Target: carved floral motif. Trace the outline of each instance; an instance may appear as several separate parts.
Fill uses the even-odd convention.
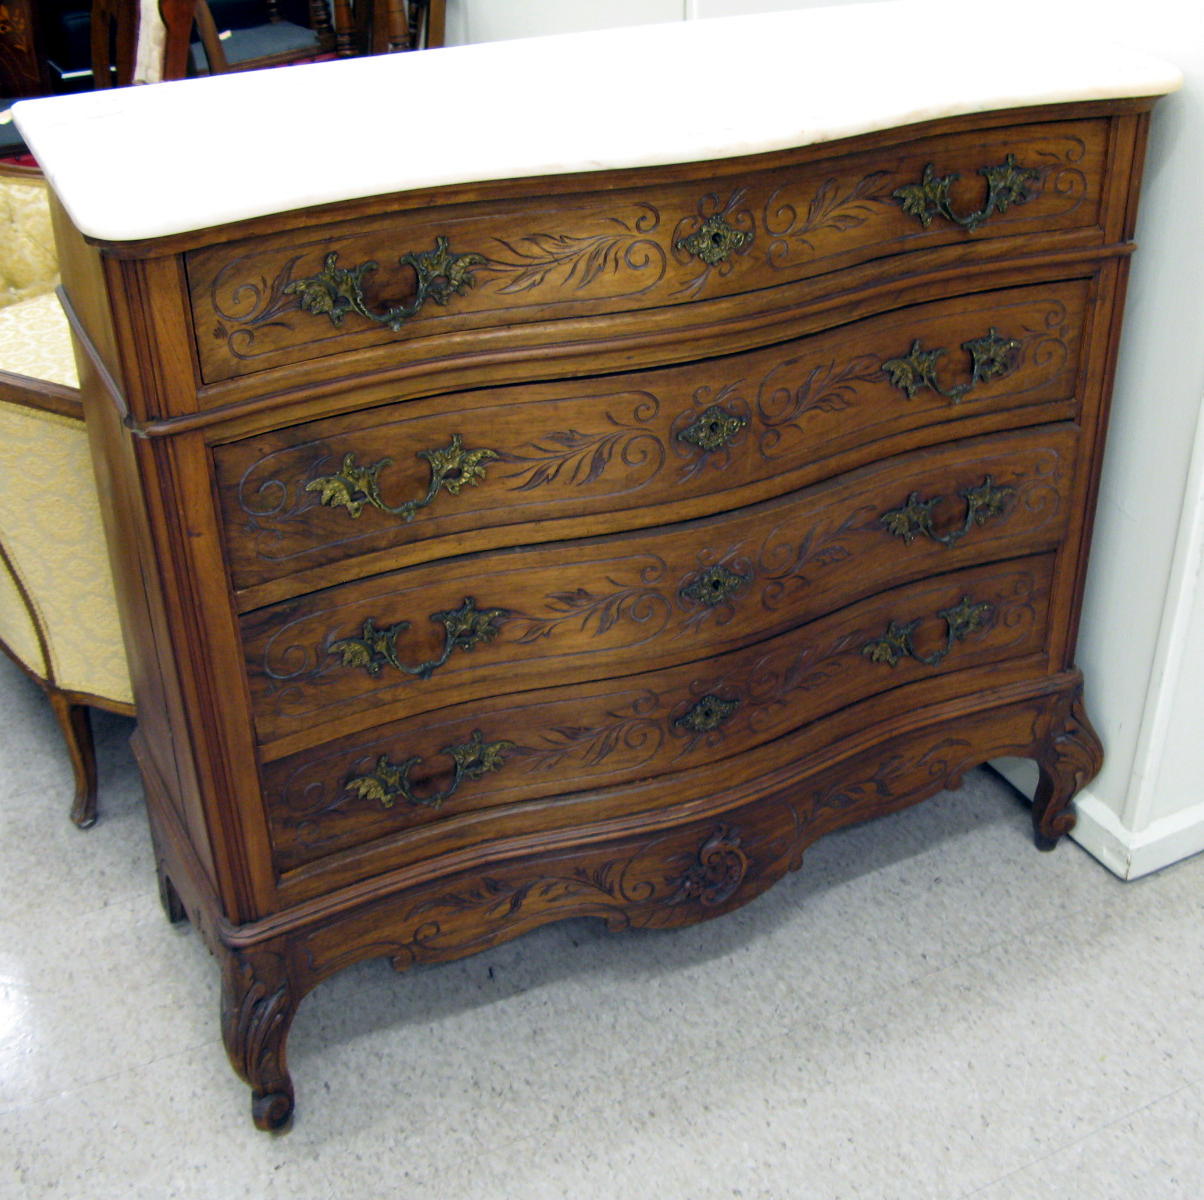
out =
[[[704,907],[719,907],[734,895],[743,881],[750,862],[741,848],[741,839],[739,833],[725,825],[719,825],[699,849],[696,860],[681,877],[674,892],[666,901],[670,906],[695,901]]]

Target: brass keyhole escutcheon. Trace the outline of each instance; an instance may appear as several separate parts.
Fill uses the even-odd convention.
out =
[[[729,411],[720,405],[711,405],[690,424],[676,435],[678,439],[709,453],[725,448],[747,424],[747,419]]]
[[[751,576],[739,574],[722,565],[718,564],[703,571],[689,584],[681,588],[680,594],[709,608],[713,608],[725,602],[751,580]]]

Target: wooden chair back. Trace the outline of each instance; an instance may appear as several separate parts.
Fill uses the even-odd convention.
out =
[[[90,41],[94,88],[101,89],[131,85],[133,81],[136,60],[139,10],[138,0],[92,0]]]
[[[326,0],[309,0],[309,25],[314,37],[314,44],[267,55],[261,58],[245,58],[235,62],[230,61],[207,0],[160,0],[160,11],[167,33],[167,49],[164,79],[182,78],[189,70],[193,30],[204,51],[209,74],[219,74],[304,61],[334,51],[336,39]],[[276,0],[264,0],[264,23],[258,27],[265,30],[273,25],[284,27],[289,23],[281,21]]]
[[[338,53],[343,56],[386,53],[438,47],[444,45],[446,0],[334,0],[334,24]]]

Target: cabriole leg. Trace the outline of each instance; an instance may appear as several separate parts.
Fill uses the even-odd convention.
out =
[[[66,741],[75,777],[75,794],[70,814],[71,819],[78,828],[87,829],[94,825],[97,819],[97,776],[94,744],[87,706],[72,703],[59,691],[49,687],[47,692],[53,710]]]
[[[283,953],[273,949],[259,948],[247,950],[227,950],[223,966],[222,1031],[227,1052],[234,1069],[252,1088],[252,1115],[256,1127],[268,1131],[285,1128],[293,1111],[294,1093],[286,1062],[285,1043],[298,1002],[288,976]]]
[[[1052,850],[1060,838],[1074,827],[1075,815],[1072,805],[1073,797],[1098,773],[1103,761],[1102,746],[1086,715],[1080,686],[1070,695],[1066,707],[1055,716],[1045,743],[1037,757],[1039,780],[1033,804],[1032,816],[1035,842],[1039,850]]]

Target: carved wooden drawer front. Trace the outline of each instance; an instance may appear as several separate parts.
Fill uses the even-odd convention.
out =
[[[966,563],[1049,547],[1062,536],[1074,467],[1075,427],[1065,424],[938,447],[876,464],[787,498],[715,518],[646,532],[455,559],[346,585],[248,614],[243,625],[251,693],[261,740],[290,739],[274,755],[341,731],[467,699],[660,667],[755,641],[895,582]]]
[[[789,490],[803,469],[826,457],[908,430],[1073,397],[1087,302],[1086,279],[958,297],[883,314],[782,345],[691,365],[610,377],[473,392],[441,399],[438,413],[414,416],[412,403],[290,428],[214,449],[231,577],[238,589],[262,589],[242,598],[245,608],[304,587],[305,580],[262,588],[275,579],[386,550],[403,551],[405,561],[433,557],[450,536],[459,551],[466,536],[522,542],[538,520],[540,539],[554,536],[552,521],[609,513],[617,527],[632,508],[656,509],[669,520],[668,505],[703,502],[713,512],[745,498]]]
[[[538,690],[467,703],[391,724],[271,763],[263,771],[277,866],[284,871],[351,846],[477,810],[609,786],[711,763],[752,749],[856,700],[939,674],[1041,651],[1044,639],[1052,556],[967,569],[881,594],[772,639],[712,659],[615,680]]]
[[[202,375],[207,382],[328,355],[453,331],[681,304],[806,278],[905,250],[1028,234],[1054,235],[1083,231],[1078,242],[1100,238],[1098,222],[1107,137],[1105,120],[1030,125],[908,141],[871,152],[742,172],[734,165],[698,181],[481,204],[435,206],[374,220],[252,239],[193,251],[186,260]]]
[[[666,27],[639,36],[658,45],[659,78],[600,107],[589,88],[546,92],[546,59],[501,45],[315,66],[279,111],[290,149],[328,103],[298,114],[301,93],[340,95],[339,113],[429,92],[433,77],[460,79],[532,136],[485,146],[474,104],[430,105],[424,152],[385,121],[327,174],[291,149],[279,168],[259,143],[217,163],[201,204],[176,174],[158,172],[173,204],[152,204],[129,183],[97,200],[86,154],[72,167],[57,99],[46,107],[46,164],[62,200],[55,222],[139,713],[133,744],[144,778],[161,893],[171,919],[189,918],[220,962],[223,1042],[261,1129],[281,1129],[293,1111],[285,1039],[301,999],[331,973],[373,956],[405,966],[455,959],[561,917],[599,916],[613,928],[684,925],[739,906],[775,882],[824,833],[926,800],[994,757],[1030,758],[1040,773],[1031,816],[1038,847],[1049,849],[1074,825],[1073,798],[1101,766],[1074,656],[1150,105],[1174,76],[1141,57],[1066,42],[1052,56],[994,42],[998,17],[959,13],[965,71],[933,57],[923,21],[837,8]],[[191,147],[213,126],[206,95],[238,97],[220,78],[183,88],[172,126]],[[75,96],[97,139],[152,127],[131,88],[127,104]],[[618,30],[566,41],[558,62],[619,61],[631,40]],[[723,97],[734,54],[764,66],[757,96]],[[847,88],[822,85],[798,48],[823,53]],[[547,102],[565,105],[562,122],[539,122]],[[661,86],[682,104],[648,104]]]

